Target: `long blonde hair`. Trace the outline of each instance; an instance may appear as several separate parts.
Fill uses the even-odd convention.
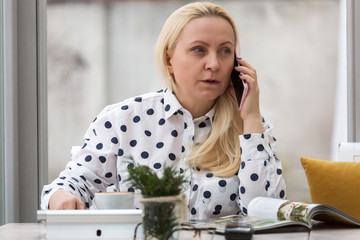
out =
[[[239,136],[243,131],[242,121],[238,112],[235,100],[227,90],[223,94],[216,99],[216,107],[212,129],[207,137],[201,144],[194,146],[188,158],[188,163],[193,166],[199,167],[213,172],[216,176],[223,177],[229,177],[235,174],[239,170],[241,159]],[[229,22],[233,29],[235,38],[236,45],[238,45],[238,41],[236,28],[234,22],[228,13],[221,7],[208,2],[198,2],[188,4],[180,8],[170,15],[164,24],[157,41],[156,52],[157,61],[161,71],[168,81],[169,88],[176,92],[174,77],[168,70],[167,65],[168,57],[174,50],[177,42],[181,35],[183,30],[187,23],[196,18],[205,17],[220,17]]]

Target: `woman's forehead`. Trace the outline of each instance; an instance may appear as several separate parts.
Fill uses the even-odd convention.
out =
[[[206,42],[211,41],[220,44],[231,43],[229,44],[235,45],[235,35],[234,30],[232,26],[226,19],[219,17],[199,17],[201,18],[196,18],[188,22],[185,26],[179,39],[185,40],[189,44],[196,42]]]

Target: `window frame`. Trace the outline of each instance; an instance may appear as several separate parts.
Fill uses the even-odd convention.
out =
[[[1,194],[0,215],[1,224],[12,222],[37,222],[36,211],[39,207],[41,188],[47,181],[47,102],[46,19],[46,0],[38,0],[34,1],[22,0],[15,1],[9,0],[1,0],[1,17],[3,24],[1,31],[1,50],[3,60],[1,64],[1,85],[3,92],[1,110],[1,171],[0,186],[2,186]]]
[[[348,78],[347,85],[348,113],[348,142],[360,142],[360,28],[360,2],[353,0],[347,0],[347,70]]]

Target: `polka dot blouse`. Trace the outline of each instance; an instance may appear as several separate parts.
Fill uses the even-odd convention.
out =
[[[106,107],[91,124],[84,137],[84,144],[72,157],[65,170],[51,184],[44,186],[42,193],[42,200],[41,207],[47,210],[49,198],[57,190],[67,190],[81,199],[87,208],[91,207],[95,192],[105,191],[110,187],[117,191],[135,191],[135,199],[134,208],[142,208],[139,202],[140,192],[125,181],[128,177],[129,155],[139,164],[148,166],[161,176],[164,166],[174,166],[190,180],[184,187],[188,201],[189,219],[205,219],[240,213],[247,214],[247,207],[251,199],[257,196],[267,196],[279,198],[285,198],[285,185],[282,175],[282,166],[275,154],[276,140],[271,134],[272,125],[263,119],[263,123],[266,130],[263,134],[248,134],[239,136],[242,160],[240,168],[233,176],[226,178],[217,177],[211,172],[198,168],[189,167],[186,161],[193,145],[203,141],[211,129],[215,107],[204,116],[193,120],[190,113],[181,106],[173,92],[166,89],[126,100]]]

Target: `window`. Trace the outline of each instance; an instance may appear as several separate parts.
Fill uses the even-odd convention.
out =
[[[242,57],[250,62],[257,69],[261,93],[262,114],[275,125],[274,134],[279,141],[279,156],[283,163],[285,176],[288,183],[288,197],[300,200],[309,200],[305,176],[300,164],[300,156],[310,156],[315,158],[330,159],[335,110],[335,97],[336,92],[339,50],[338,46],[339,34],[339,1],[275,1],[212,1],[226,8],[234,19],[238,28]],[[156,90],[161,87],[161,82],[154,63],[154,46],[162,25],[171,12],[188,1],[50,1],[47,6],[48,26],[48,101],[49,145],[49,182],[57,177],[70,158],[70,149],[72,145],[82,145],[82,138],[90,123],[105,105],[114,103],[135,95]]]
[[[157,34],[167,15],[187,1],[76,1],[56,1],[0,0],[0,137],[0,225],[9,222],[35,222],[41,187],[56,176],[70,158],[70,146],[81,144],[82,137],[88,125],[103,106],[142,93],[158,89],[161,85],[153,63],[152,53]],[[292,1],[273,0],[269,1],[213,1],[225,7],[235,19],[240,35],[242,55],[255,66],[259,74],[263,115],[274,123],[279,144],[279,154],[289,178],[304,184],[288,183],[289,198],[304,200],[307,186],[299,162],[300,155],[330,159],[332,131],[337,77],[338,41],[339,5],[347,3],[350,40],[348,52],[349,94],[349,141],[359,141],[360,103],[360,46],[359,27],[355,25],[360,23],[360,3],[354,0]],[[62,18],[63,24],[58,30],[63,35],[52,35],[50,28],[62,11],[70,19],[69,11],[83,11],[73,21],[71,30],[66,18]],[[46,64],[45,26],[48,21],[48,70]],[[54,104],[63,98],[69,109],[63,109]],[[79,28],[77,24],[84,23],[95,19],[92,26],[86,25],[87,29]],[[60,134],[54,131],[55,127],[63,130]],[[47,138],[49,134],[49,151],[47,151]],[[49,178],[47,162],[49,153]],[[48,71],[48,84],[45,78]],[[315,136],[309,135],[316,130]],[[295,88],[296,92],[288,92]],[[75,126],[79,129],[73,132]],[[74,107],[85,108],[79,110]],[[320,114],[320,118],[313,117]]]

